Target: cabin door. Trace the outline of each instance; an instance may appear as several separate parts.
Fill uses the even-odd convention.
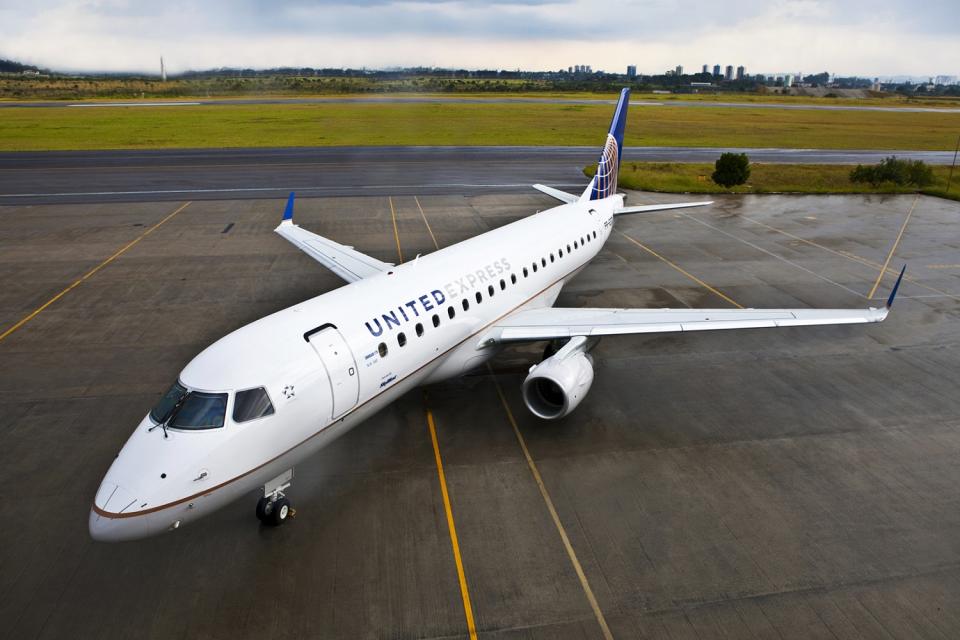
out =
[[[346,413],[356,405],[358,400],[359,384],[357,368],[352,352],[340,332],[332,325],[308,336],[308,340],[320,358],[328,374],[332,395],[332,418],[335,419]]]

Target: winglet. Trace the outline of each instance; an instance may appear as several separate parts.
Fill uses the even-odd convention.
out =
[[[905,273],[906,265],[904,264],[892,290],[888,298],[886,305],[887,309],[891,308],[899,287],[902,279]]]
[[[291,192],[289,196],[283,216],[283,221],[291,221],[292,223],[295,196],[295,192]]]

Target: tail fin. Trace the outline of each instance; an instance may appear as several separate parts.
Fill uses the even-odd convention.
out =
[[[589,195],[589,200],[597,200],[616,194],[619,167],[623,145],[623,141],[630,95],[630,88],[624,88],[621,92],[597,169]]]

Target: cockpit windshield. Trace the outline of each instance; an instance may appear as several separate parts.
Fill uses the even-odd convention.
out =
[[[189,392],[178,410],[173,415],[168,427],[176,429],[208,429],[223,427],[226,408],[227,394],[219,393]]]
[[[218,428],[224,425],[227,397],[227,393],[209,393],[194,391],[189,391],[177,381],[150,412],[150,417],[156,424],[167,423],[165,427],[180,429],[194,430]]]
[[[151,411],[150,418],[157,424],[168,419],[170,414],[178,402],[187,392],[186,388],[182,386],[179,382],[176,382]]]

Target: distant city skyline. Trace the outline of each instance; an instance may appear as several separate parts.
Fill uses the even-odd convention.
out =
[[[920,6],[906,0],[730,0],[725,3],[690,1],[681,12],[664,0],[610,0],[601,13],[587,0],[420,0],[416,1],[368,0],[352,3],[329,0],[168,1],[112,0],[38,0],[0,7],[0,57],[64,71],[108,71],[159,72],[159,57],[163,55],[168,73],[223,67],[267,68],[284,66],[383,68],[400,66],[555,71],[588,61],[594,69],[621,74],[631,64],[645,76],[674,68],[701,69],[703,64],[742,65],[749,69],[797,69],[809,74],[827,70],[838,75],[871,77],[960,75],[960,4],[953,0],[931,0]]]

